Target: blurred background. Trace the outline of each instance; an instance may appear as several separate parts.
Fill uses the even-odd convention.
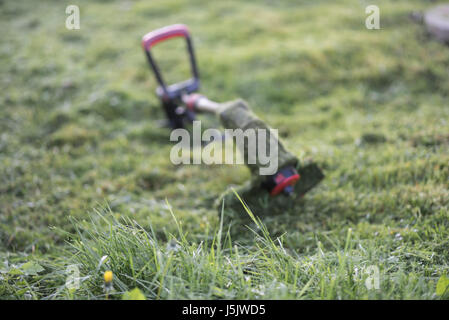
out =
[[[376,233],[388,237],[397,233],[413,238],[412,231],[416,216],[422,216],[428,225],[445,221],[447,234],[449,135],[447,98],[449,93],[449,48],[429,35],[419,15],[439,2],[413,0],[395,1],[319,0],[249,1],[151,0],[43,1],[1,0],[0,5],[0,107],[0,255],[19,259],[34,254],[52,256],[64,245],[65,235],[57,230],[75,230],[68,218],[86,219],[93,210],[107,204],[114,215],[131,217],[145,227],[151,222],[158,237],[166,240],[176,228],[168,211],[167,199],[193,240],[203,241],[207,230],[217,227],[218,217],[212,206],[214,200],[231,184],[243,184],[250,176],[245,166],[175,166],[170,163],[169,130],[159,126],[164,114],[154,93],[157,85],[148,65],[140,43],[142,36],[151,30],[175,23],[187,24],[192,34],[202,85],[200,92],[217,101],[244,98],[260,117],[279,132],[289,150],[302,159],[314,158],[326,172],[327,179],[302,202],[280,217],[267,217],[267,223],[274,236],[287,232],[286,247],[305,254],[315,251],[317,238],[345,239],[345,229],[350,226],[360,238],[370,238]],[[156,55],[170,83],[185,79],[189,72],[183,40],[176,40],[156,46]],[[80,30],[66,29],[66,6],[76,4],[80,10]],[[374,4],[380,8],[380,29],[366,29],[366,7]],[[252,242],[251,234],[241,235],[236,240]],[[423,231],[422,240],[431,247],[432,237],[426,238]],[[331,243],[323,240],[324,246],[332,247]]]

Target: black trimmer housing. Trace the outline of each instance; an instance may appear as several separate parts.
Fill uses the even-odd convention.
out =
[[[171,128],[183,128],[186,121],[190,122],[194,120],[195,116],[193,112],[180,105],[181,95],[195,92],[199,89],[200,85],[199,75],[194,53],[193,45],[188,28],[182,24],[176,24],[151,31],[142,38],[142,45],[151,68],[159,85],[156,90],[156,94],[160,98]],[[185,37],[191,68],[192,77],[190,79],[170,85],[166,85],[156,62],[151,53],[151,48],[158,43],[177,37]]]

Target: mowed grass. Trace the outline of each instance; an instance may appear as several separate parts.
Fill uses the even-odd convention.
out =
[[[428,38],[423,28],[409,20],[409,12],[427,9],[434,1],[375,1],[381,12],[381,30],[365,29],[365,1],[104,1],[40,1],[38,6],[24,0],[0,1],[0,145],[0,297],[4,299],[105,299],[102,276],[104,270],[113,270],[115,292],[111,297],[120,298],[122,293],[138,286],[148,299],[220,298],[313,299],[438,299],[448,296],[435,294],[438,279],[449,272],[449,105],[449,48]],[[234,232],[224,226],[212,203],[231,184],[243,184],[250,176],[245,166],[171,165],[169,131],[159,126],[163,113],[154,94],[156,84],[148,68],[140,44],[142,34],[171,23],[186,23],[191,29],[202,81],[201,92],[218,101],[245,98],[260,117],[278,131],[286,146],[301,159],[314,158],[327,174],[322,184],[280,216],[253,210],[253,219],[248,219],[248,232]],[[174,64],[164,63],[164,70],[172,80],[189,69],[175,67],[183,58],[182,46],[160,46],[159,56]],[[65,7],[70,4],[80,5],[81,30],[65,29]],[[72,264],[79,268],[80,289],[70,291],[65,285]],[[379,289],[365,285],[373,270],[379,270]],[[251,208],[242,207],[241,216],[251,216]],[[216,121],[201,117],[207,125],[217,125]]]

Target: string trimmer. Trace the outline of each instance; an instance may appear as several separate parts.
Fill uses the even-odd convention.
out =
[[[265,123],[252,113],[248,105],[244,101],[239,100],[223,103],[218,103],[210,100],[203,95],[196,93],[199,89],[200,83],[191,37],[188,29],[185,25],[177,24],[152,31],[143,37],[142,44],[149,63],[159,85],[156,91],[169,122],[171,128],[183,128],[187,122],[193,121],[196,113],[211,113],[217,115],[225,129],[264,129],[269,132],[270,138],[276,141],[278,148],[278,171],[272,175],[259,175],[260,163],[257,158],[255,163],[245,162],[252,174],[252,180],[237,191],[240,195],[249,205],[254,204],[263,205],[272,211],[273,207],[268,204],[275,203],[276,208],[282,208],[293,201],[286,201],[287,197],[279,196],[282,194],[297,197],[301,197],[320,182],[325,176],[315,163],[301,164],[295,156],[287,150]],[[188,80],[170,85],[166,85],[156,62],[151,53],[153,46],[160,42],[176,37],[181,37],[185,38],[190,61],[192,77]],[[236,197],[227,191],[220,199],[220,203],[224,198],[226,207],[232,207]],[[248,145],[244,145],[240,150],[244,159],[248,159]]]

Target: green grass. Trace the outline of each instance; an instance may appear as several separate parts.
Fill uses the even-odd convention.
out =
[[[429,1],[375,1],[381,9],[381,30],[365,29],[365,3],[360,1],[151,1],[41,1],[37,7],[24,0],[0,1],[0,27],[3,31],[0,49],[0,297],[4,299],[104,299],[102,275],[107,268],[114,272],[114,298],[138,286],[148,299],[176,299],[180,298],[225,299],[438,299],[448,296],[435,294],[438,279],[449,271],[449,109],[447,105],[449,93],[449,48],[428,38],[422,26],[410,22],[409,13],[435,4]],[[256,113],[278,130],[288,149],[302,159],[313,158],[326,172],[326,180],[287,212],[274,216],[254,210],[248,225],[254,232],[236,232],[223,227],[212,203],[231,184],[243,184],[250,176],[245,166],[175,166],[170,163],[169,131],[158,127],[163,114],[154,93],[156,84],[148,68],[140,44],[141,36],[150,30],[173,23],[185,23],[191,28],[202,80],[202,92],[220,102],[240,97],[248,101]],[[65,6],[78,3],[81,13],[81,30],[65,30]],[[65,287],[67,266],[76,265],[80,271],[80,289],[70,291]],[[380,273],[380,290],[369,290],[365,284],[368,266],[376,266]],[[159,56],[173,62],[182,59],[179,43],[160,48]],[[164,69],[171,79],[177,79],[177,69],[166,63]],[[251,214],[242,206],[241,217]],[[202,116],[207,125],[218,124]]]

